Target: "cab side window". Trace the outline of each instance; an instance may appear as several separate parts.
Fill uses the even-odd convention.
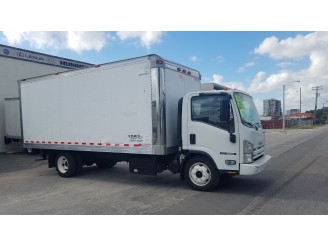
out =
[[[192,98],[191,103],[191,117],[192,121],[196,121],[211,125],[215,127],[221,128],[225,130],[229,130],[229,122],[231,114],[230,111],[230,104],[228,96],[224,95],[201,95]]]

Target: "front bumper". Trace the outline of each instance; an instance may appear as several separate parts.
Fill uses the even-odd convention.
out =
[[[265,168],[271,161],[271,156],[267,155],[266,155],[261,158],[250,164],[240,164],[240,175],[251,175],[256,174],[262,172]]]

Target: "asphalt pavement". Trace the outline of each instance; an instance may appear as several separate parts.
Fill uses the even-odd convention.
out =
[[[118,163],[113,169],[101,170],[94,166],[84,168],[81,175],[71,178],[62,178],[58,176],[55,169],[48,169],[47,162],[35,155],[30,156],[22,153],[8,154],[0,154],[0,192],[1,196],[0,211],[1,215],[39,214],[116,215],[140,215],[145,214],[164,215],[197,215],[202,214],[215,215],[296,214],[328,214],[328,126],[315,129],[297,130],[266,130],[267,153],[272,155],[272,162],[263,172],[257,175],[236,177],[223,180],[218,188],[211,192],[199,192],[190,189],[186,183],[179,180],[179,176],[166,171],[155,176],[133,175],[129,173],[126,163]]]

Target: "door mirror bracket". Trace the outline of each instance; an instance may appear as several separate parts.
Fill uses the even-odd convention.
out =
[[[235,143],[236,143],[236,135],[232,133],[230,133],[230,142]]]

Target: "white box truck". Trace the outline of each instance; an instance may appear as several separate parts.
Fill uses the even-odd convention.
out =
[[[209,190],[215,187],[223,174],[234,175],[247,175],[259,173],[264,169],[271,157],[265,154],[265,144],[264,133],[252,97],[244,92],[234,90],[203,92],[199,91],[201,75],[198,71],[164,59],[155,54],[131,59],[119,61],[79,70],[58,73],[19,81],[19,92],[21,100],[21,115],[24,146],[39,149],[47,150],[49,167],[55,167],[61,177],[70,177],[79,173],[84,165],[96,164],[100,168],[111,167],[122,160],[128,162],[130,173],[155,175],[165,170],[180,174],[181,179],[186,179],[191,187],[197,190]]]

